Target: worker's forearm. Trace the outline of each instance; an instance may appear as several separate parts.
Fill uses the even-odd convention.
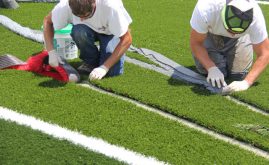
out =
[[[44,20],[43,27],[44,31],[43,29],[44,41],[46,46],[46,50],[49,51],[53,49],[53,43],[54,31],[53,24],[50,22],[45,18]]]
[[[191,47],[193,55],[197,58],[197,59],[203,66],[206,70],[207,70],[213,66],[215,66],[215,64],[210,58],[207,51],[203,46],[204,45],[198,44],[192,44]]]
[[[250,71],[247,75],[245,79],[251,86],[267,66],[269,62],[269,54],[267,55],[258,56]]]
[[[126,37],[119,42],[112,54],[105,62],[103,65],[104,65],[109,69],[115,64],[117,63],[122,56],[128,49],[130,46],[132,42],[132,40],[131,36],[129,32],[126,33],[128,33]]]

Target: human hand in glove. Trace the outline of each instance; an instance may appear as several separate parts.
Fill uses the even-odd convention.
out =
[[[57,50],[52,49],[54,50],[52,50],[48,52],[49,56],[49,65],[53,67],[58,67],[60,62],[60,64],[64,64],[64,63],[60,57],[60,55],[59,57],[56,51]]]
[[[229,91],[230,92],[234,92],[247,90],[251,85],[245,80],[241,81],[234,81],[230,84],[227,86]]]
[[[223,86],[223,87],[227,86],[226,82],[225,82],[223,73],[215,66],[208,69],[208,71],[207,81],[209,84],[210,82],[213,87],[215,87],[216,86],[216,82],[217,83],[217,87],[220,88]]]
[[[90,80],[99,80],[103,78],[107,73],[109,69],[103,65],[100,66],[94,69],[93,70],[90,74],[89,77]]]

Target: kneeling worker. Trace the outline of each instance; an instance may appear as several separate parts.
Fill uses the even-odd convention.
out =
[[[230,92],[247,90],[255,81],[258,77],[266,68],[269,62],[269,42],[264,17],[259,6],[255,0],[205,0],[198,0],[190,22],[192,28],[190,38],[190,42],[192,53],[194,57],[197,70],[201,73],[207,75],[207,81],[213,85],[211,86],[226,87]],[[224,79],[226,76],[234,80],[231,84],[227,85]],[[255,52],[257,57],[252,67],[253,57],[253,49]]]
[[[105,75],[110,76],[115,76],[123,73],[124,61],[124,55],[132,42],[132,38],[129,29],[129,25],[133,21],[125,9],[121,0],[61,0],[54,8],[44,19],[44,37],[47,51],[49,52],[49,64],[54,67],[58,66],[61,61],[53,47],[53,42],[54,30],[58,30],[64,28],[69,23],[73,24],[73,28],[71,34],[72,37],[80,51],[80,59],[82,59],[84,63],[78,68],[78,71],[84,71],[89,73],[89,79],[91,80],[102,79]],[[95,42],[99,42],[100,49],[98,49]]]

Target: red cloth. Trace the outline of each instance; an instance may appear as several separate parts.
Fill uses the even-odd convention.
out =
[[[31,57],[27,60],[26,64],[18,65],[11,66],[5,69],[12,69],[29,71],[34,72],[41,75],[51,77],[55,79],[63,82],[67,82],[69,81],[68,74],[64,68],[60,65],[57,67],[52,67],[49,65],[44,63],[44,59],[48,56],[48,52],[47,51],[43,51],[43,52]]]

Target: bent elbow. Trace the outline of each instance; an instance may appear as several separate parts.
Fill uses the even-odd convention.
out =
[[[123,46],[124,44],[124,47],[130,47],[130,46],[132,43],[132,37],[129,31],[127,32],[126,33],[126,34],[120,38],[122,43]]]
[[[51,13],[48,14],[48,15],[44,17],[43,22],[44,27],[45,26],[54,24],[52,22]]]
[[[127,43],[128,47],[130,47],[132,43],[132,38],[131,34],[128,38],[128,42]]]

